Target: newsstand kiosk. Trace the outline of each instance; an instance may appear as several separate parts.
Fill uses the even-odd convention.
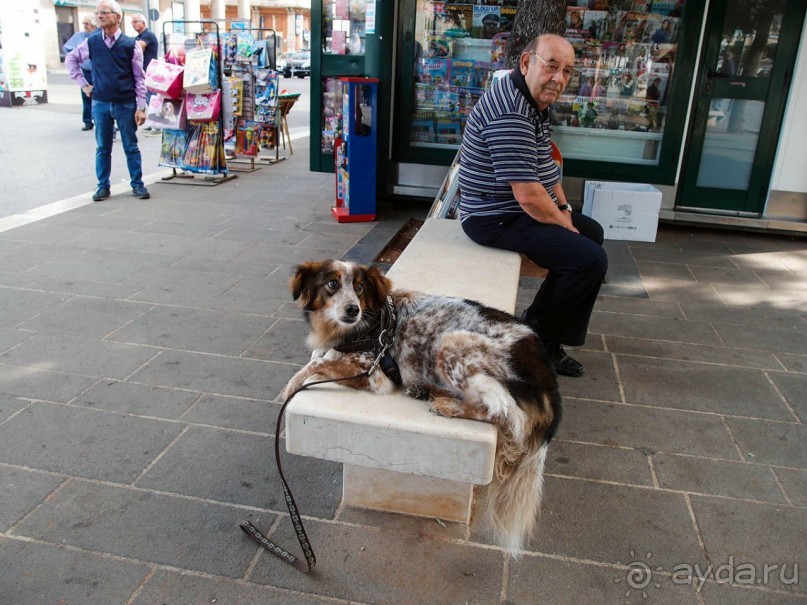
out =
[[[378,78],[344,77],[340,78],[342,89],[342,135],[335,139],[336,205],[332,207],[332,213],[338,222],[363,222],[376,220],[377,142],[378,118]]]

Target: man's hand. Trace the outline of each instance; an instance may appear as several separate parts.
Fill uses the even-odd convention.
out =
[[[82,90],[86,96],[91,97],[92,95],[93,90],[93,86],[89,84],[87,84],[82,87]]]
[[[139,109],[137,109],[135,113],[135,121],[138,126],[142,126],[145,123],[146,119],[146,114],[145,110]]]
[[[579,233],[579,231],[572,223],[572,212],[570,208],[566,210],[560,210],[560,211],[564,217],[563,226],[568,229],[576,233]]]
[[[580,232],[572,225],[571,212],[560,210],[541,183],[535,182],[510,182],[515,198],[527,214],[539,222],[558,225],[578,234]]]

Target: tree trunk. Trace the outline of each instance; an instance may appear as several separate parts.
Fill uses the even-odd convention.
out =
[[[566,27],[566,2],[562,0],[519,0],[518,9],[516,13],[511,34],[508,38],[506,46],[507,62],[508,69],[516,67],[520,54],[527,44],[539,35],[548,33],[564,35]]]
[[[774,15],[773,11],[761,10],[759,15],[752,25],[754,29],[748,28],[747,34],[753,32],[754,40],[743,57],[741,75],[748,77],[756,77],[769,41],[769,34]],[[727,127],[727,132],[738,133],[745,131],[745,110],[749,104],[743,103],[733,103]]]

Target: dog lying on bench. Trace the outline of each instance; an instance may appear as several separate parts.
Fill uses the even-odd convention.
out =
[[[353,388],[386,395],[402,388],[407,394],[431,402],[431,411],[442,416],[472,419],[494,424],[499,430],[493,481],[489,491],[488,509],[491,525],[500,544],[515,555],[531,537],[540,508],[546,451],[561,419],[561,401],[555,372],[535,331],[511,315],[469,300],[393,289],[391,281],[376,268],[334,260],[304,263],[296,267],[289,283],[294,298],[301,306],[311,329],[307,342],[313,351],[312,359],[292,377],[281,394],[283,401],[310,380],[355,377],[342,383]]]

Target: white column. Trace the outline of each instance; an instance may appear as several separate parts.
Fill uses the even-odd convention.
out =
[[[190,21],[198,21],[201,19],[200,0],[185,0],[184,4],[185,10],[185,20]],[[188,27],[189,31],[196,32],[201,31],[201,26],[197,24],[192,24]]]
[[[238,0],[238,19],[247,20],[251,21],[251,4],[250,0]]]
[[[287,50],[300,50],[302,47],[299,36],[296,33],[295,25],[296,21],[296,17],[293,9],[287,9],[288,11],[286,22],[287,42]]]
[[[226,15],[225,6],[225,0],[212,0],[211,11],[212,19],[216,21],[221,29],[222,33],[224,31],[226,26],[225,19]]]

